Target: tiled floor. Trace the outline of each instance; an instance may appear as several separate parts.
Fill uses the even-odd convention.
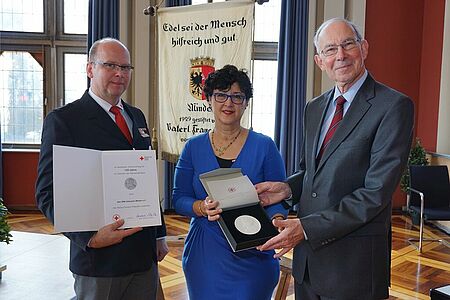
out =
[[[75,296],[73,290],[73,278],[71,273],[68,268],[69,246],[69,240],[61,235],[53,235],[12,231],[13,242],[8,245],[4,243],[0,243],[0,264],[7,264],[7,269],[2,275],[2,279],[0,283],[0,299],[5,300],[20,300],[24,299],[43,300],[57,300],[70,299]]]

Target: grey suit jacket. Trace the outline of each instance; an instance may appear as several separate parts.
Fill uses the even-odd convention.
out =
[[[288,179],[295,200],[299,200],[298,214],[308,238],[296,246],[294,251],[293,274],[297,282],[302,282],[307,269],[312,287],[319,295],[340,299],[378,299],[387,298],[390,279],[390,256],[391,246],[390,231],[392,195],[397,186],[406,163],[412,139],[414,114],[412,101],[406,96],[388,87],[377,82],[369,75],[356,95],[345,116],[318,164],[315,159],[320,131],[326,109],[333,95],[333,90],[327,92],[307,104],[304,116],[304,137],[301,160],[299,171]]]

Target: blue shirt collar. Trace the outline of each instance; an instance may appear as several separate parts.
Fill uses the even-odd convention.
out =
[[[346,100],[349,104],[351,103],[362,85],[366,79],[368,75],[367,69],[366,71],[365,69],[363,76],[362,76],[350,87],[348,91],[343,94],[341,94],[341,93],[337,86],[335,86],[334,91],[333,101],[335,101],[338,97],[342,95]]]

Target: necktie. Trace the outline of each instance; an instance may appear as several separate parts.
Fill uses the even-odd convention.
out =
[[[343,106],[346,101],[344,97],[343,96],[339,96],[336,100],[336,107],[330,126],[327,131],[317,158],[319,162],[326,148],[330,142],[332,137],[334,134],[343,118]]]
[[[121,109],[117,106],[112,106],[110,109],[110,110],[115,116],[115,121],[119,128],[122,132],[130,144],[132,144],[132,138],[128,127],[125,120],[120,111]]]

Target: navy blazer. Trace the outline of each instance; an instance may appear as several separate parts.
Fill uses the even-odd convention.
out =
[[[149,133],[145,118],[141,110],[124,103],[124,109],[130,117],[133,123],[132,129],[133,145],[129,144],[127,140],[110,116],[95,101],[86,91],[80,99],[55,110],[49,113],[44,121],[38,170],[38,176],[36,184],[36,199],[39,208],[49,220],[54,221],[53,200],[53,144],[101,150],[114,150],[149,149],[150,137],[142,137],[138,128],[145,128]],[[98,249],[87,248],[87,243],[95,232],[80,232],[64,233],[70,240],[70,270],[75,274],[94,277],[103,277],[122,276],[149,270],[157,262],[156,255],[156,236],[165,236],[165,224],[162,216],[163,225],[159,227],[146,227],[141,231],[125,238],[121,243],[107,247]]]
[[[390,259],[391,241],[390,236],[392,195],[397,186],[406,163],[412,139],[414,114],[412,101],[406,96],[388,87],[377,82],[369,75],[357,93],[339,127],[332,138],[319,163],[315,162],[319,137],[326,109],[333,95],[332,89],[308,103],[305,109],[304,122],[304,138],[299,172],[288,179],[295,200],[299,201],[298,215],[307,235],[307,240],[300,243],[294,249],[293,275],[298,282],[302,282],[307,269],[313,289],[323,296],[339,299],[383,299],[389,297],[388,290],[390,278]]]

